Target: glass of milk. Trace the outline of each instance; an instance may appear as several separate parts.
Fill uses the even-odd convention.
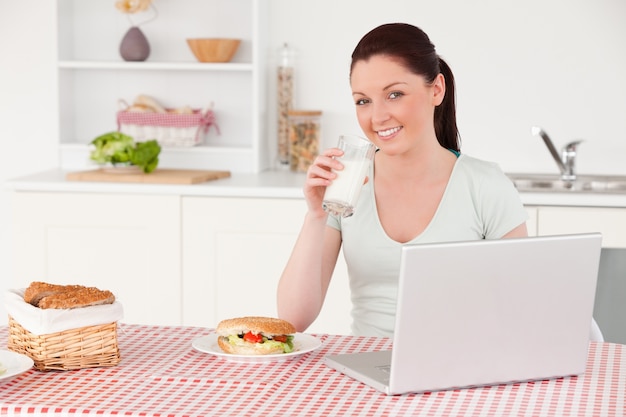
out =
[[[336,172],[337,176],[330,185],[326,189],[323,202],[323,209],[330,214],[346,217],[352,216],[371,163],[375,153],[375,145],[367,139],[354,135],[341,135],[339,139],[337,147],[343,150],[344,154],[337,159],[344,165],[344,169]]]

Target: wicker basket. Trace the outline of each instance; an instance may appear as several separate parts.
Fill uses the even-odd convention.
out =
[[[89,326],[45,335],[34,335],[23,327],[9,315],[9,330],[8,349],[26,355],[33,359],[35,368],[41,371],[58,370],[71,370],[87,368],[113,366],[120,362],[120,353],[117,342],[117,322],[106,324]]]
[[[199,109],[195,109],[189,114],[165,113],[144,113],[121,110],[117,114],[118,131],[134,138],[138,142],[156,139],[161,146],[176,147],[191,147],[202,143],[203,134],[207,132],[210,126],[214,126],[219,134],[219,129],[216,124],[213,111],[209,109],[203,112]]]

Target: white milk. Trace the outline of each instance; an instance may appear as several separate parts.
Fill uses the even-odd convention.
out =
[[[340,160],[345,169],[336,172],[337,176],[329,187],[325,191],[324,201],[329,201],[342,203],[352,208],[356,205],[368,168],[370,162],[369,158],[364,160]]]

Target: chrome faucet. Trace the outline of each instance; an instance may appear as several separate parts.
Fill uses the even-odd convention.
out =
[[[559,168],[561,175],[561,179],[564,181],[572,181],[576,180],[575,165],[578,145],[582,142],[581,140],[573,141],[568,143],[562,148],[561,155],[559,155],[553,143],[545,131],[541,127],[532,126],[531,131],[532,135],[541,137],[542,138],[556,163]]]

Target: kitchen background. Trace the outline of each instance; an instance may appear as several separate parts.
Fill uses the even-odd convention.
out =
[[[403,21],[418,25],[428,33],[440,54],[451,66],[456,76],[459,126],[462,136],[464,152],[481,158],[497,161],[506,172],[558,172],[542,140],[530,135],[530,126],[539,125],[546,129],[558,147],[573,139],[583,139],[578,160],[578,171],[582,173],[625,174],[626,133],[626,4],[623,0],[571,1],[562,0],[517,2],[489,0],[472,2],[449,0],[439,2],[355,0],[305,2],[300,0],[269,0],[262,7],[269,9],[266,58],[268,67],[268,134],[273,145],[275,128],[274,68],[279,47],[286,41],[296,50],[295,71],[296,82],[295,103],[296,108],[323,110],[323,147],[332,145],[341,132],[358,132],[348,81],[350,53],[362,35],[382,22]],[[59,163],[56,21],[56,3],[48,0],[11,1],[0,0],[0,138],[3,157],[0,166],[0,181],[56,167]],[[0,274],[3,284],[12,273],[10,236],[11,226],[11,194],[3,188],[0,197]],[[171,4],[175,0],[155,0],[155,4]],[[117,111],[117,103],[111,103],[111,113]],[[126,22],[120,14],[120,26]]]

